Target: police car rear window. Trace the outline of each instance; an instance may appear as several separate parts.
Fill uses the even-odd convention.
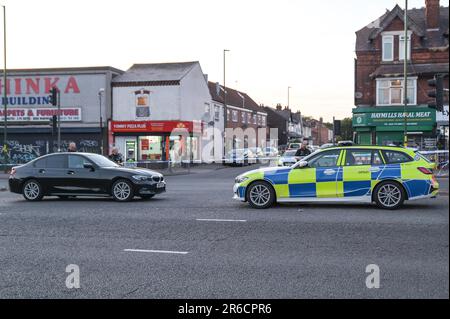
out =
[[[412,158],[408,155],[406,153],[395,151],[383,150],[382,152],[385,160],[387,164],[393,164],[404,163],[413,161],[413,158]]]

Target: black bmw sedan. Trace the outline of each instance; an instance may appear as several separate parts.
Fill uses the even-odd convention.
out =
[[[26,200],[33,201],[41,200],[45,196],[57,196],[64,198],[79,196],[112,196],[115,200],[124,202],[132,200],[135,195],[147,200],[160,193],[165,192],[166,186],[163,175],[152,170],[136,168],[127,168],[120,166],[101,155],[88,153],[55,153],[40,157],[26,164],[12,168],[9,180],[9,188],[11,192],[22,194]]]

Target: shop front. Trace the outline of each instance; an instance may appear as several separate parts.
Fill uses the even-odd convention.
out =
[[[201,125],[195,121],[111,121],[109,124],[109,142],[110,146],[118,147],[123,156],[125,161],[129,163],[148,164],[161,164],[157,166],[166,166],[169,161],[174,162],[187,161],[191,162],[196,161],[200,158]]]
[[[353,127],[356,134],[356,140],[359,145],[403,145],[405,128],[405,123],[407,128],[408,142],[408,146],[423,149],[436,149],[436,111],[424,106],[425,107],[409,107],[406,113],[406,122],[405,119],[405,113],[402,107],[387,107],[383,108],[375,107],[360,107],[353,109]]]

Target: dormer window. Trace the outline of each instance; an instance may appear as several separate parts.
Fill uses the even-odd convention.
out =
[[[394,36],[392,35],[384,35],[382,38],[382,60],[385,61],[393,61],[394,59]]]
[[[399,38],[399,60],[404,60],[405,50],[405,37],[404,35],[400,35]],[[407,40],[407,60],[410,60],[411,56],[411,35],[408,35]]]

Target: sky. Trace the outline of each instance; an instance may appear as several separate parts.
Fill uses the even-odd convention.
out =
[[[226,82],[227,86],[246,92],[258,103],[273,106],[279,103],[287,105],[289,86],[291,109],[316,118],[322,117],[327,120],[352,116],[354,85],[355,32],[398,4],[403,8],[405,0],[313,0],[126,0],[0,0],[0,4],[6,5],[7,35],[7,68],[30,68],[96,66],[107,65],[126,70],[134,63],[146,63],[199,61],[203,71],[212,82],[223,82],[223,50],[228,49],[226,60]],[[409,7],[423,7],[426,0],[409,0]],[[441,5],[448,6],[449,0],[441,0]]]

